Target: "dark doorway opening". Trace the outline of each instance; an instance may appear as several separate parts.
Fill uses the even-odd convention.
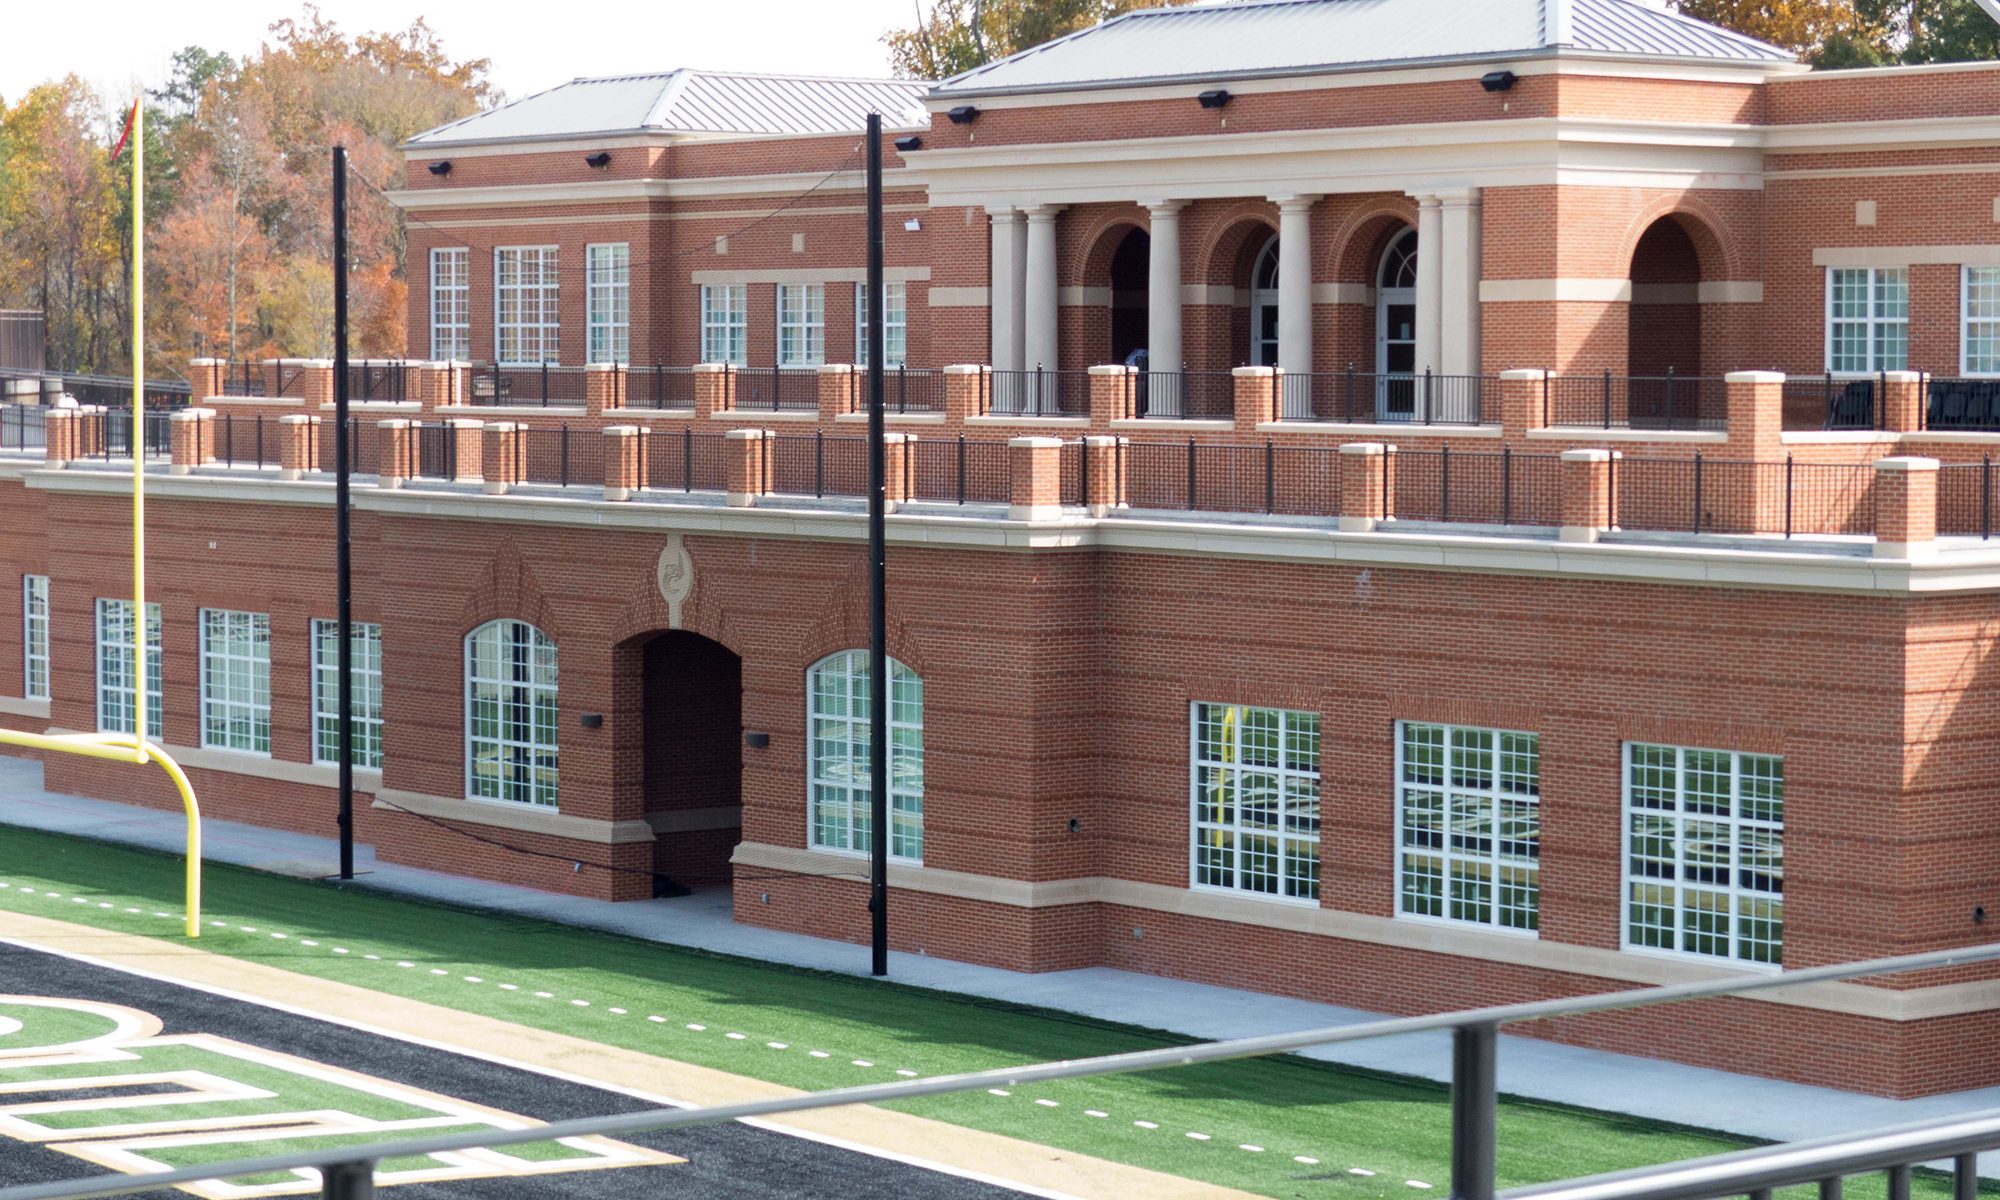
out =
[[[731,883],[729,859],[741,835],[742,733],[741,658],[713,640],[681,630],[658,634],[645,642],[640,653],[645,814],[654,828],[655,895],[680,895],[689,890],[725,887]]]

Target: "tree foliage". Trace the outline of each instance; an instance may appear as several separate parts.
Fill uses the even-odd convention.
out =
[[[331,354],[330,150],[346,144],[356,182],[349,189],[351,348],[359,354],[391,355],[403,352],[406,292],[398,216],[371,188],[400,185],[402,140],[497,100],[487,80],[487,60],[454,60],[420,19],[401,31],[350,36],[310,5],[299,16],[274,23],[268,43],[241,59],[190,46],[174,56],[168,80],[144,97],[147,124],[148,340],[154,371],[172,372],[193,355]],[[74,78],[35,87],[15,105],[0,104],[0,307],[40,308],[48,315],[50,363],[62,369],[123,371],[129,356],[130,199],[126,168],[107,157],[124,112]]]
[[[942,79],[1085,28],[1128,10],[1185,2],[1181,0],[934,0],[928,10],[917,0],[916,25],[888,33],[883,40],[889,48],[892,67],[901,77]]]
[[[1799,52],[1804,60],[1823,67],[1836,67],[1985,60],[2000,57],[2000,26],[1972,0],[1678,0],[1681,12]]]

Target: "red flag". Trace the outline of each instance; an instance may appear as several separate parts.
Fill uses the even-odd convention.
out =
[[[111,158],[114,162],[119,156],[125,144],[129,137],[138,114],[139,100],[135,100],[132,110],[128,114],[122,131],[116,144],[111,151]]]

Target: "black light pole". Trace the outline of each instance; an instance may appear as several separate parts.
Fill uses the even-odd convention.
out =
[[[882,183],[881,116],[871,112],[867,119],[867,188],[868,254],[866,292],[869,408],[869,438],[870,676],[870,773],[871,787],[870,892],[872,975],[880,977],[888,974],[887,863],[889,842],[888,711],[891,683],[887,666],[885,606],[886,595],[883,367],[885,348],[884,321],[884,248]]]
[[[332,209],[333,213],[334,357],[337,616],[337,712],[339,876],[344,881],[354,879],[353,820],[350,533],[349,529],[348,364],[348,262],[346,198],[347,155],[343,145],[333,149]]]

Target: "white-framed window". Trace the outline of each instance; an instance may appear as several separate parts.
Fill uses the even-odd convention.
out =
[[[1320,776],[1321,718],[1319,713],[1238,705],[1196,702],[1192,706],[1192,829],[1191,879],[1194,885],[1316,903],[1320,886]]]
[[[701,290],[701,338],[703,362],[747,365],[747,287],[742,284],[702,285]]]
[[[1907,268],[1829,268],[1827,278],[1827,362],[1829,373],[1863,373],[1907,369],[1908,355],[1909,284]]]
[[[1771,965],[1782,963],[1783,897],[1783,759],[1775,756],[1628,742],[1625,748],[1625,946]]]
[[[430,253],[430,282],[431,356],[433,360],[465,361],[470,359],[470,317],[469,250],[462,247],[432,249]]]
[[[1539,735],[1531,733],[1403,721],[1398,726],[1397,767],[1398,911],[1405,915],[1452,920],[1530,932],[1538,930],[1539,872]]]
[[[870,701],[869,654],[865,651],[846,651],[825,658],[808,670],[810,836],[813,847],[859,853],[869,851],[871,834]],[[923,684],[921,678],[895,659],[889,660],[892,687],[889,697],[889,846],[891,857],[921,862],[923,833]]]
[[[629,361],[630,290],[629,281],[629,245],[622,243],[586,246],[587,274],[588,361],[592,363],[623,363]]]
[[[131,600],[98,598],[96,605],[97,720],[100,731],[133,733],[135,721],[133,675],[134,646],[133,605]],[[146,641],[147,738],[157,740],[162,739],[164,703],[163,694],[162,612],[158,602],[145,605]]]
[[[50,636],[49,577],[37,575],[24,575],[22,580],[24,669],[23,696],[29,699],[48,699],[50,695]]]
[[[1961,373],[1968,376],[2000,375],[2000,267],[1967,267],[1963,270],[1961,311],[1963,315]]]
[[[504,618],[479,627],[466,637],[467,787],[470,798],[557,807],[558,800],[558,687],[556,643],[532,625]]]
[[[380,769],[383,763],[382,742],[382,633],[380,624],[355,622],[350,625],[350,656],[352,668],[351,722],[353,764],[357,767]],[[313,754],[315,763],[339,764],[338,621],[317,618],[312,622],[313,722]]]
[[[271,746],[270,685],[270,631],[268,614],[203,608],[200,615],[201,741],[202,747],[269,754]]]
[[[885,282],[884,326],[885,368],[905,365],[907,344],[907,284],[900,282]],[[869,364],[867,331],[868,311],[868,292],[866,283],[856,283],[855,288],[856,340],[855,364],[865,366]]]
[[[779,366],[788,367],[818,366],[824,362],[824,284],[785,284],[778,287]]]
[[[556,246],[496,247],[495,254],[495,294],[496,356],[502,366],[532,366],[559,362],[558,253]]]

